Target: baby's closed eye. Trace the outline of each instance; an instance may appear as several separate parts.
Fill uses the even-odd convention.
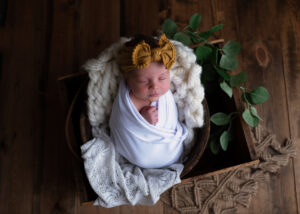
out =
[[[143,84],[148,83],[148,81],[144,79],[138,79],[137,81],[138,83],[142,83]]]

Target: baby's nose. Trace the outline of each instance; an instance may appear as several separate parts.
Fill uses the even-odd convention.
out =
[[[156,89],[157,87],[158,89],[158,84],[157,83],[153,81],[154,82],[151,82],[150,88]]]
[[[155,81],[151,81],[150,84],[150,88],[157,88],[157,83]]]

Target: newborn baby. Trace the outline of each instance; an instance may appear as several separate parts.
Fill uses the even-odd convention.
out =
[[[129,161],[134,164],[143,168],[161,168],[172,164],[178,162],[183,151],[183,142],[187,136],[187,130],[185,126],[178,121],[178,112],[174,98],[170,90],[170,69],[174,63],[176,58],[176,50],[172,43],[163,35],[159,41],[151,37],[143,36],[138,36],[129,42],[121,49],[120,54],[119,64],[124,77],[120,84],[117,97],[115,98],[109,123],[111,132],[111,137],[118,152]]]

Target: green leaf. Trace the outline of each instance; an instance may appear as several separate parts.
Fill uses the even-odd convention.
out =
[[[214,33],[220,30],[221,28],[222,30],[223,24],[218,24],[218,25],[211,27],[212,28],[208,31],[211,33]]]
[[[220,148],[218,144],[218,138],[214,136],[215,137],[210,136],[209,141],[209,147],[212,153],[215,154],[215,155],[219,153]]]
[[[251,114],[250,110],[248,109],[247,109],[243,112],[242,116],[245,121],[248,125],[252,127],[256,127],[258,125],[259,121],[259,119]]]
[[[231,98],[232,96],[232,92],[233,94],[232,89],[226,82],[227,81],[224,81],[220,83],[220,86],[223,91]]]
[[[221,148],[225,151],[227,150],[230,137],[229,133],[227,132],[229,131],[225,131],[221,134],[220,138],[220,142]]]
[[[252,104],[259,104],[263,103],[267,101],[269,96],[268,92],[264,87],[260,86],[258,87],[249,93],[249,98],[250,98],[249,102]]]
[[[234,139],[234,135],[232,127],[231,126],[229,130],[227,130],[229,138],[229,141],[232,141]]]
[[[211,28],[210,30],[205,32],[201,32],[198,34],[200,38],[201,36],[202,40],[206,40],[207,39],[213,34],[217,31],[221,29],[223,26],[223,24],[218,24],[218,25],[211,27]]]
[[[245,72],[241,72],[235,75],[232,75],[230,78],[230,85],[234,87],[237,86],[239,86],[248,80],[248,77],[246,73]]]
[[[242,101],[246,103],[250,103],[250,100],[249,102],[250,98],[249,93],[247,92],[243,92],[242,95]]]
[[[197,35],[200,37],[200,41],[203,41],[209,38],[211,35],[209,32],[201,32]]]
[[[197,34],[193,32],[189,31],[185,31],[190,37],[193,43],[196,44],[200,42],[200,40],[198,38]]]
[[[212,58],[211,57],[212,63],[213,63],[217,65],[218,65],[219,57],[219,49],[215,46],[211,46],[213,47],[213,51]]]
[[[251,111],[251,114],[256,117],[260,120],[264,120],[258,115],[256,108],[253,106],[250,107]]]
[[[216,70],[218,74],[226,80],[229,81],[230,79],[230,75],[227,73],[225,73],[227,72],[222,69],[217,67],[216,66]]]
[[[217,113],[213,114],[215,115],[212,115],[210,120],[216,125],[220,126],[227,125],[230,121],[230,116],[224,113],[220,112]]]
[[[162,30],[166,35],[169,39],[173,39],[173,37],[177,31],[178,26],[177,25],[172,19],[166,19],[163,24],[162,26]]]
[[[233,56],[222,55],[220,62],[220,67],[228,70],[235,70],[237,67],[238,63],[237,59]]]
[[[174,36],[174,39],[182,43],[187,46],[189,46],[189,45],[191,41],[189,36],[181,32],[177,32]]]
[[[231,56],[235,56],[240,52],[241,48],[241,44],[239,42],[233,41],[228,41],[224,46],[222,49],[222,51],[223,51],[225,55]]]
[[[197,55],[197,60],[206,60],[212,53],[212,49],[208,46],[204,46],[206,45],[197,47],[197,49],[195,51],[196,57]]]
[[[201,21],[201,15],[196,13],[197,14],[193,14],[190,18],[189,23],[189,27],[193,30],[195,31],[198,27]]]

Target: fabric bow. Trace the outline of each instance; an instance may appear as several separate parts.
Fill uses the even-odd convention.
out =
[[[132,71],[132,70],[145,68],[149,66],[151,62],[162,62],[167,69],[171,68],[175,62],[176,58],[176,50],[174,46],[167,38],[164,33],[160,38],[158,44],[159,46],[151,49],[150,45],[143,41],[139,43],[134,47],[126,47],[121,50],[120,55],[119,62],[121,69],[125,72]]]
[[[147,67],[152,62],[158,62],[162,61],[166,68],[166,69],[170,69],[173,65],[175,63],[176,55],[176,50],[173,44],[169,41],[165,35],[164,33],[160,38],[159,43],[159,47],[151,49],[149,45],[143,41],[136,46],[133,51],[132,55],[132,59],[133,65],[140,69],[143,68]]]

